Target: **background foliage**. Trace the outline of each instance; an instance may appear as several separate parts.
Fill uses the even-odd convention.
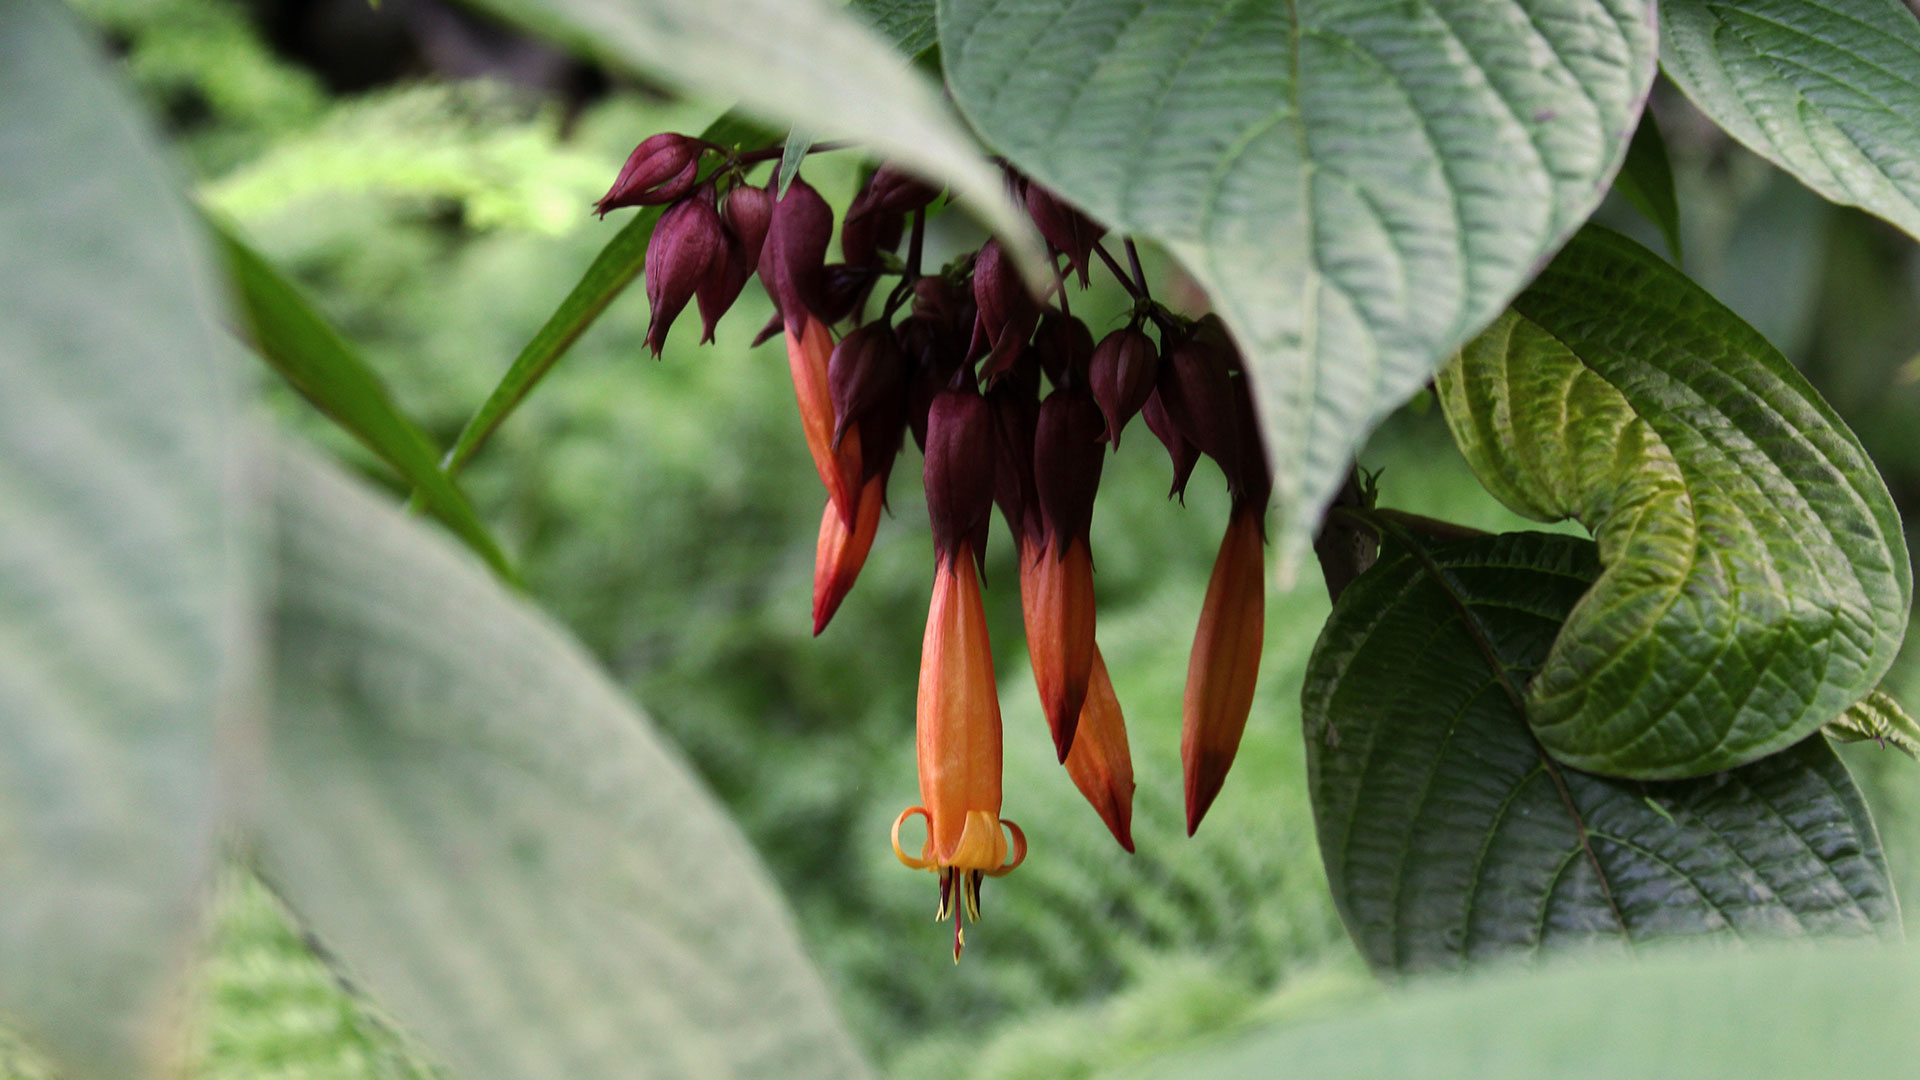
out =
[[[1056,768],[1023,664],[1007,677],[1009,813],[1048,844],[998,891],[960,969],[945,959],[924,879],[898,872],[884,841],[886,822],[912,796],[912,675],[930,558],[914,467],[898,470],[890,520],[855,593],[822,640],[808,637],[812,543],[819,510],[778,348],[747,349],[765,305],[728,320],[717,347],[697,351],[684,325],[660,364],[643,360],[644,303],[627,294],[463,475],[476,508],[517,562],[531,596],[581,637],[685,750],[773,868],[865,1049],[899,1076],[1073,1076],[1123,1065],[1200,1032],[1315,1010],[1367,991],[1326,890],[1308,808],[1296,691],[1328,601],[1311,577],[1271,602],[1261,695],[1234,774],[1197,841],[1183,840],[1174,757],[1187,642],[1166,628],[1192,625],[1226,508],[1217,474],[1202,472],[1184,509],[1163,503],[1167,469],[1151,439],[1130,439],[1109,466],[1093,542],[1100,555],[1101,636],[1138,754],[1137,856],[1124,856]],[[85,0],[184,149],[203,197],[300,284],[443,447],[616,226],[585,212],[634,142],[655,130],[699,131],[719,108],[669,100],[437,3],[269,0]],[[1688,271],[1784,350],[1858,432],[1911,522],[1920,500],[1920,259],[1912,242],[1860,213],[1831,206],[1722,135],[1663,86],[1653,104],[1672,145]],[[206,1077],[412,1077],[430,1074],[373,1005],[326,973],[273,899],[242,869],[227,888],[197,1010],[196,1071]],[[1485,495],[1452,448],[1438,412],[1417,403],[1393,418],[1361,456],[1394,506],[1495,529],[1520,524]],[[1874,804],[1898,886],[1920,896],[1920,792],[1905,760],[1867,745],[1845,750]],[[278,418],[382,481],[385,469],[264,371],[260,384]],[[851,195],[855,163],[827,155],[808,174],[840,206]],[[987,594],[997,640],[1017,638],[1020,612],[1008,588]],[[1601,216],[1657,247],[1658,233],[1621,204]],[[1920,665],[1901,664],[1890,684],[1919,706]],[[987,580],[1012,582],[1010,554],[996,538]],[[23,1051],[7,1067],[32,1076]]]

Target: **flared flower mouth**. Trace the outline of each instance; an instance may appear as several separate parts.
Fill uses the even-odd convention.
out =
[[[939,879],[939,902],[934,921],[954,920],[953,960],[957,963],[964,948],[963,921],[978,922],[981,917],[981,889],[984,878],[1005,876],[1024,863],[1028,849],[1024,831],[1015,823],[983,810],[966,811],[958,847],[949,857],[942,860],[934,850],[934,818],[925,807],[916,805],[903,810],[894,822],[891,835],[894,852],[901,863],[911,869],[936,871]],[[925,819],[929,831],[919,857],[909,855],[902,845],[900,833],[907,820],[917,815]],[[957,894],[961,902],[959,910],[953,905]]]

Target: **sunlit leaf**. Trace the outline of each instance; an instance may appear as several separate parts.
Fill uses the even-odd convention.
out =
[[[1529,718],[1542,743],[1559,761],[1592,771],[1649,778],[1691,777],[1741,764],[1803,740],[1877,685],[1898,651],[1908,616],[1911,574],[1898,511],[1858,440],[1777,350],[1669,264],[1617,233],[1584,230],[1502,317],[1442,371],[1437,387],[1456,441],[1489,490],[1517,512],[1546,522],[1575,518],[1596,535],[1605,572],[1571,615],[1527,693]]]
[[[687,767],[571,640],[420,526],[323,466],[284,452],[278,457],[280,601],[274,633],[278,679],[271,714],[259,849],[263,873],[352,975],[464,1080],[592,1079],[636,1076],[861,1077],[866,1070],[835,1014],[831,995],[804,955],[789,914],[751,848]]]
[[[1304,551],[1323,507],[1346,478],[1353,453],[1380,418],[1424,385],[1449,352],[1483,327],[1596,205],[1623,154],[1655,69],[1651,4],[1641,0],[1424,0],[1400,4],[1272,3],[1243,0],[939,0],[941,52],[956,102],[989,143],[1024,170],[1109,224],[1165,245],[1204,286],[1247,357],[1272,463],[1283,567]]]
[[[214,751],[253,677],[248,469],[236,433],[235,358],[206,305],[220,294],[194,217],[173,190],[174,177],[145,124],[63,6],[42,0],[0,3],[0,467],[0,1009],[64,1065],[64,1076],[118,1080],[153,1075],[171,1052],[179,993],[173,984],[190,952],[211,870],[222,791]]]
[[[1920,20],[1899,0],[1663,0],[1660,6],[1662,64],[1669,75],[1702,110],[1732,136],[1834,202],[1860,207],[1920,237]]]
[[[1404,538],[1341,596],[1316,648],[1302,692],[1309,776],[1323,858],[1342,917],[1371,965],[1393,971],[1430,969],[1576,946],[1618,947],[1702,934],[1736,939],[1899,933],[1899,913],[1865,804],[1826,740],[1818,736],[1747,766],[1699,780],[1652,783],[1601,778],[1553,762],[1527,726],[1522,690],[1551,647],[1562,622],[1600,571],[1592,541],[1561,535],[1518,533],[1436,545]]]

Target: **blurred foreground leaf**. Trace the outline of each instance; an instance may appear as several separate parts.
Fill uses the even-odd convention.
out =
[[[1909,948],[1849,948],[1826,951],[1782,950],[1743,954],[1675,948],[1644,960],[1572,963],[1545,970],[1440,978],[1413,984],[1401,995],[1318,1023],[1264,1027],[1164,1058],[1125,1076],[1160,1080],[1237,1080],[1285,1075],[1327,1080],[1619,1080],[1646,1077],[1683,1077],[1687,1080],[1904,1080],[1912,1076],[1920,1038],[1910,1018],[1920,1009],[1920,954]]]
[[[187,961],[211,867],[221,788],[213,757],[223,724],[251,679],[249,529],[243,458],[233,429],[237,402],[230,350],[204,306],[219,293],[198,230],[150,133],[63,6],[42,0],[0,3],[0,358],[0,1007],[60,1062],[67,1076],[119,1080],[150,1075],[171,1055],[173,982]]]
[[[281,598],[261,860],[266,877],[360,981],[465,1080],[655,1076],[859,1077],[865,1072],[772,884],[742,836],[685,765],[571,640],[396,511],[308,458],[280,455]]]

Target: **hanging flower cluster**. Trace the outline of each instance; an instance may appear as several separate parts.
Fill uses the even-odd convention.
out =
[[[933,273],[921,271],[925,216],[939,192],[888,166],[875,170],[840,221],[841,262],[826,262],[835,215],[818,193],[797,175],[784,192],[746,182],[746,171],[770,153],[739,154],[683,135],[659,134],[637,147],[598,209],[664,204],[645,258],[645,283],[652,314],[646,341],[657,357],[672,320],[696,300],[710,342],[716,323],[757,273],[778,310],[757,341],[783,334],[806,442],[826,494],[817,544],[813,601],[814,633],[821,633],[853,586],[875,538],[893,465],[909,431],[923,452],[924,486],[937,561],[922,651],[916,718],[920,804],[901,812],[892,830],[899,861],[939,875],[939,919],[954,918],[954,959],[964,945],[959,912],[977,921],[982,880],[1011,872],[1027,855],[1021,828],[1001,818],[1002,724],[981,588],[990,517],[996,504],[1016,544],[1029,660],[1058,758],[1122,847],[1131,852],[1132,766],[1122,712],[1098,646],[1090,528],[1105,455],[1137,414],[1165,447],[1174,465],[1170,496],[1181,496],[1201,456],[1216,461],[1228,483],[1232,508],[1200,614],[1188,670],[1181,749],[1190,835],[1222,788],[1252,705],[1264,624],[1263,518],[1271,487],[1245,374],[1217,319],[1186,320],[1151,300],[1131,245],[1128,271],[1103,246],[1103,228],[1045,189],[1009,171],[1010,192],[1026,208],[1061,269],[1047,300],[1034,299],[994,240]],[[1096,256],[1137,300],[1126,324],[1098,341],[1068,307],[1067,279],[1086,289]],[[917,816],[927,832],[917,855],[902,844],[901,829]],[[876,317],[866,317],[875,285],[889,275],[898,279]]]

